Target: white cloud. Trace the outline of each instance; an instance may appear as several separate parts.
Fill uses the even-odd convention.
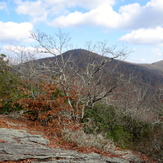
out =
[[[122,26],[120,27],[126,28],[130,28],[135,23],[135,19],[137,19],[138,15],[139,17],[142,9],[143,8],[139,5],[141,4],[135,3],[131,4],[130,4],[123,6],[121,6],[119,10],[120,20],[121,22],[119,27]]]
[[[36,22],[39,21],[45,21],[47,17],[48,12],[47,11],[45,6],[47,6],[43,4],[42,1],[38,0],[33,2],[29,1],[23,1],[17,0],[16,2],[18,6],[16,9],[16,12],[19,14],[27,15],[31,17],[32,17],[32,21]]]
[[[67,17],[63,16],[58,17],[58,18],[51,22],[50,23],[49,25],[60,26],[64,27],[69,26],[79,25],[85,22],[86,16],[87,15],[85,15],[80,12],[76,12],[69,14]]]
[[[43,53],[41,52],[45,49],[41,48],[37,48],[28,46],[10,45],[4,45],[2,48],[4,54],[8,54],[8,56],[11,62],[12,60],[12,63],[17,64],[29,61],[33,59],[37,59],[50,57],[54,57],[55,56],[49,53]],[[57,50],[55,50],[56,52],[57,54]]]
[[[158,27],[154,28],[144,29],[144,28],[132,31],[132,32],[125,35],[120,38],[120,40],[125,41],[130,43],[145,44],[153,44],[160,45],[162,44],[163,46],[163,28],[161,27]]]
[[[163,52],[158,48],[154,48],[153,47],[152,52],[158,56],[163,56]]]
[[[157,9],[158,10],[162,10],[163,8],[163,1],[161,0],[151,0],[151,1],[147,3],[146,7],[152,7]]]
[[[75,26],[85,24],[90,25],[103,26],[108,27],[108,26],[112,28],[116,28],[118,26],[120,19],[119,14],[113,11],[112,7],[109,5],[105,5],[107,4],[99,6],[95,9],[93,9],[86,13],[77,12],[71,13],[66,16],[61,16],[55,19],[51,22],[49,24],[53,26],[60,26],[64,27],[71,26]]]
[[[163,44],[163,10],[163,0],[150,0],[146,5],[142,6],[138,3],[133,3],[126,5],[120,7],[118,11],[114,11],[114,5],[117,0],[70,0],[72,1],[64,0],[37,0],[33,1],[25,0],[27,1],[19,0],[15,0],[18,6],[16,10],[18,14],[24,14],[30,16],[34,22],[41,21],[45,21],[48,25],[56,27],[83,26],[81,25],[98,26],[103,27],[107,29],[121,29],[133,30],[133,31],[121,37],[122,41],[141,44]],[[79,6],[80,10],[77,10]]]
[[[52,21],[49,24],[49,25],[62,27],[72,26],[83,25],[91,25],[102,26],[108,28],[127,28],[136,22],[134,20],[138,14],[141,10],[142,9],[140,5],[137,3],[127,5],[120,8],[119,12],[115,12],[110,4],[101,3],[99,6],[84,13],[75,11],[77,12],[69,13],[68,15],[64,16],[63,15],[56,18]]]
[[[44,9],[42,7],[41,1],[31,2],[27,1],[23,2],[19,1],[17,2],[18,4],[17,10],[16,8],[17,13],[22,14],[27,14],[31,16],[37,16],[41,15],[44,11]]]
[[[42,0],[43,3],[46,4],[44,3],[51,5],[59,5],[57,6],[61,5],[67,7],[73,7],[78,6],[82,7],[86,9],[93,9],[97,7],[102,4],[107,4],[111,5],[115,4],[115,1],[117,0],[70,0],[72,1],[64,0]]]
[[[7,8],[7,4],[4,2],[0,2],[0,10],[8,9]]]
[[[5,22],[0,22],[0,34],[1,32],[0,42],[11,41],[19,41],[23,40],[27,41],[29,39],[30,33],[31,32],[33,28],[32,24],[28,22],[20,23],[9,22],[3,23]]]
[[[141,58],[140,61],[142,63],[143,63],[147,60],[145,58]]]
[[[109,3],[103,2],[104,1],[98,2],[98,3],[97,7],[95,4],[94,8],[89,9],[87,12],[76,12],[78,11],[72,12],[67,13],[69,14],[59,16],[59,17],[52,19],[54,20],[48,23],[52,25],[53,26],[58,26],[63,27],[81,25],[95,25],[102,26],[108,28],[129,29],[134,29],[151,27],[153,28],[159,26],[157,25],[163,26],[163,20],[162,22],[163,16],[163,12],[162,5],[163,1],[161,0],[151,0],[149,4],[148,2],[145,6],[140,6],[140,4],[136,3],[130,4],[123,6],[121,6],[118,12],[117,12],[113,10],[113,6]],[[84,4],[80,4],[83,8],[84,8]],[[85,1],[80,1],[83,2]]]
[[[62,27],[82,25],[95,25],[102,26],[106,28],[130,29],[147,28],[153,28],[159,26],[157,25],[163,26],[163,0],[153,0],[149,1],[146,5],[142,6],[138,3],[133,3],[126,5],[120,7],[119,11],[114,11],[114,5],[116,2],[116,0],[70,0],[72,1],[64,0],[37,0],[33,1],[25,0],[27,1],[19,0],[14,0],[17,4],[17,8],[16,10],[18,14],[24,14],[30,16],[34,22],[39,21],[46,21],[49,25]],[[83,10],[78,11],[78,7]]]
[[[115,2],[115,0],[102,0],[104,1],[98,0],[73,0],[69,1],[65,0],[41,0],[31,1],[15,0],[15,2],[17,5],[16,11],[18,14],[22,14],[27,15],[31,17],[36,20],[40,17],[42,18],[42,22],[43,20],[44,22],[48,15],[51,16],[57,15],[59,14],[70,13],[69,8],[76,7],[81,7],[85,9],[93,9],[97,7],[102,4],[106,4],[113,5]]]

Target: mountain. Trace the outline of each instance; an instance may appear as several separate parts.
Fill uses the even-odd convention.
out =
[[[138,82],[139,82],[153,86],[156,86],[163,83],[163,61],[152,64],[145,64],[143,65],[139,64],[135,64],[122,61],[118,60],[112,60],[112,61],[106,64],[104,68],[106,73],[110,73],[110,71],[114,69],[114,73],[120,73],[126,76],[127,77],[131,76],[136,79],[134,80]],[[64,61],[67,61],[71,57],[69,65],[70,64],[75,64],[72,66],[74,66],[79,70],[81,71],[90,63],[100,64],[102,60],[110,60],[110,58],[108,57],[102,56],[98,54],[82,49],[74,49],[76,50],[71,50],[66,52],[61,56],[45,58],[36,60],[37,65],[43,65],[49,67],[54,67],[56,60],[56,59],[61,60],[63,56]]]
[[[120,61],[119,62],[118,71],[120,71],[125,74],[130,74],[134,76],[136,80],[140,81],[145,84],[150,84],[148,85],[156,86],[162,83],[163,83],[163,68],[162,70],[160,65],[160,67],[158,66],[148,65],[144,65],[131,63]]]
[[[144,66],[150,69],[158,70],[159,73],[159,70],[162,74],[163,72],[163,60],[150,64],[141,64]]]

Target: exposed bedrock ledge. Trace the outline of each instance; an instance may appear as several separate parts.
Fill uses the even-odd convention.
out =
[[[128,163],[133,161],[134,162],[141,162],[140,158],[137,156],[129,152],[126,156],[130,158],[126,158],[128,159],[113,157],[115,158],[105,157],[99,154],[93,153],[86,154],[80,153],[76,151],[70,150],[66,150],[58,148],[54,149],[47,146],[47,145],[49,141],[41,136],[42,135],[33,135],[24,130],[10,129],[4,128],[0,128],[0,139],[4,141],[0,143],[0,161],[22,160],[29,159],[35,159],[39,161],[33,161],[33,163],[39,163],[45,161],[43,162],[54,163],[68,163],[72,162],[81,163],[85,162],[86,163]],[[49,160],[47,159],[52,159],[52,161],[46,161],[44,160]]]

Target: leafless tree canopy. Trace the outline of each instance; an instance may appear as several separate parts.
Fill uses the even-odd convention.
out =
[[[136,114],[130,110],[137,110],[134,108],[142,108],[154,97],[150,96],[148,88],[142,90],[138,90],[138,88],[132,86],[132,82],[133,76],[127,77],[121,73],[117,74],[113,73],[118,65],[118,61],[114,66],[110,66],[111,62],[118,58],[124,58],[130,53],[127,48],[123,47],[119,50],[116,46],[109,46],[107,41],[99,42],[95,44],[90,41],[86,42],[85,47],[86,50],[76,50],[76,54],[73,49],[72,51],[71,39],[70,35],[59,30],[54,36],[51,36],[39,31],[31,34],[31,37],[35,40],[37,44],[32,49],[20,48],[18,47],[13,50],[20,58],[20,65],[17,69],[22,76],[31,81],[32,80],[40,79],[45,80],[48,82],[53,82],[58,85],[65,93],[68,97],[68,91],[75,87],[76,92],[78,92],[79,100],[76,105],[82,104],[85,106],[82,108],[90,108],[97,102],[105,99],[109,103],[115,99],[114,103],[119,107],[123,108],[132,114]],[[36,60],[35,55],[37,54],[50,54],[54,57],[48,59],[48,62],[43,60]],[[80,51],[85,54],[77,54]],[[70,99],[69,102],[70,106],[72,106]],[[79,60],[83,61],[79,65]],[[160,98],[160,96],[156,99]],[[83,112],[84,115],[84,109]]]

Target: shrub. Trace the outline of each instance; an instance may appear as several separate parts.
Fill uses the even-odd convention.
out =
[[[20,88],[20,80],[18,76],[12,71],[12,67],[9,66],[8,60],[6,60],[6,56],[3,54],[1,54],[0,57],[0,114],[5,114],[9,113],[13,111],[17,111],[22,109],[22,107],[17,104],[12,102],[17,98],[18,88],[19,86]]]
[[[8,114],[12,112],[17,112],[23,110],[23,107],[17,103],[15,103],[11,100],[3,100],[1,101],[0,110],[0,114]]]
[[[73,106],[68,103],[68,99],[71,101],[75,101],[77,97],[74,97],[72,93],[72,96],[70,91],[69,96],[65,95],[63,91],[58,88],[55,84],[51,84],[41,83],[39,84],[35,84],[31,85],[28,89],[30,88],[30,90],[25,90],[25,98],[20,98],[19,100],[15,101],[24,107],[26,110],[26,116],[32,120],[36,120],[40,121],[43,125],[47,125],[50,123],[52,125],[56,118],[60,122],[68,120],[72,120],[73,116],[78,116],[79,113],[80,115],[80,107],[78,110],[74,110]]]
[[[124,115],[121,111],[120,113],[119,109],[113,106],[109,106],[104,104],[97,104],[91,109],[86,109],[86,112],[83,121],[85,125],[85,132],[88,133],[93,133],[95,134],[100,133],[104,133],[108,138],[112,140],[120,146],[124,148],[134,146],[134,144],[139,143],[143,140],[149,138],[152,131],[152,129],[151,125],[144,122],[137,121],[135,120],[131,117]]]

